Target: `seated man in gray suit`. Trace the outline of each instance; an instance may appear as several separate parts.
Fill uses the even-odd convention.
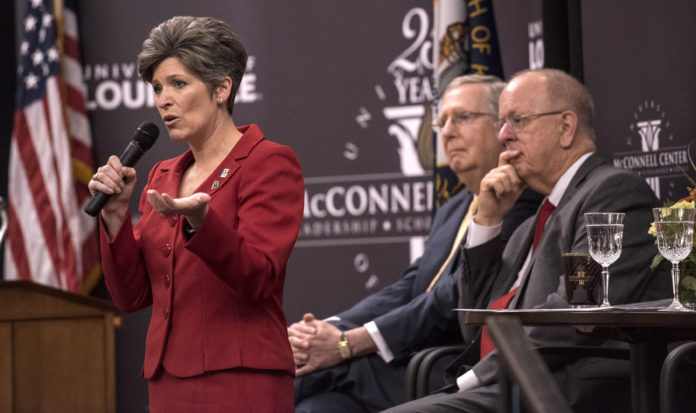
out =
[[[498,97],[505,84],[497,77],[470,75],[457,78],[450,83],[441,102],[438,122],[449,164],[466,188],[444,204],[435,215],[423,255],[410,266],[399,281],[364,299],[351,308],[325,321],[316,320],[310,313],[287,329],[298,369],[295,383],[296,412],[375,412],[405,401],[404,378],[409,359],[416,351],[430,346],[462,342],[456,313],[452,311],[458,304],[457,280],[460,273],[459,246],[467,225],[475,211],[481,178],[497,164],[502,145],[497,141],[493,123],[497,116]],[[503,220],[502,237],[504,243],[518,224],[534,213],[541,199],[540,195],[531,191],[520,199]],[[485,306],[489,291],[472,291]]]
[[[462,253],[464,293],[483,280],[495,279],[494,298],[512,293],[508,308],[548,308],[567,307],[563,292],[561,256],[562,252],[588,252],[588,246],[583,213],[588,212],[625,212],[622,255],[611,267],[610,303],[619,304],[664,298],[670,295],[669,278],[665,273],[651,273],[649,264],[656,253],[655,241],[647,232],[652,219],[651,208],[661,204],[644,180],[630,172],[612,167],[595,154],[594,117],[593,103],[588,90],[579,82],[562,71],[543,69],[522,72],[511,79],[500,97],[499,141],[506,146],[499,159],[499,166],[488,173],[481,182],[479,209],[470,226]],[[591,358],[571,358],[563,356],[545,359],[576,412],[602,411],[621,412],[630,410],[628,366],[626,361]],[[494,350],[456,380],[460,391],[453,393],[438,393],[388,410],[389,413],[420,412],[496,412],[500,396],[496,377],[498,353]],[[526,186],[547,196],[538,214],[518,227],[504,249],[500,243],[499,228],[502,217]],[[534,327],[526,329],[532,341],[539,346],[621,346],[619,342],[580,335],[572,328]],[[535,225],[543,215],[549,216],[545,224]],[[460,297],[465,305],[475,297]],[[471,334],[470,327],[464,327],[464,335]]]

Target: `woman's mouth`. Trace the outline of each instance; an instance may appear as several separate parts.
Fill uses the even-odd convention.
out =
[[[166,126],[170,126],[173,123],[179,118],[173,115],[168,115],[164,117],[163,120]]]

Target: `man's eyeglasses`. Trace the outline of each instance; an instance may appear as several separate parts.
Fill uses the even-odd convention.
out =
[[[531,121],[544,116],[555,115],[563,113],[565,111],[555,111],[551,112],[537,114],[523,115],[514,114],[504,118],[502,118],[493,123],[496,131],[500,132],[500,131],[506,123],[510,129],[516,133],[522,131]]]
[[[458,111],[459,112],[454,112],[450,118],[447,117],[443,117],[437,120],[437,122],[433,124],[433,131],[440,132],[445,125],[448,119],[456,126],[461,126],[470,123],[476,119],[482,116],[494,116],[493,114],[480,112]]]

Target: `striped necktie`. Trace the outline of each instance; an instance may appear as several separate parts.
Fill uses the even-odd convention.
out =
[[[479,200],[478,196],[474,196],[474,197],[470,204],[467,212],[461,223],[453,244],[450,253],[431,282],[426,291],[429,292],[433,288],[447,267],[454,256],[455,256],[470,222],[478,207]]]

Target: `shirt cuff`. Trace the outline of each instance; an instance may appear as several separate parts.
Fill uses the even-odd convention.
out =
[[[478,387],[481,383],[476,375],[473,370],[468,370],[466,373],[458,377],[456,381],[459,391],[464,391],[472,389]]]
[[[497,236],[502,232],[502,221],[500,224],[493,226],[484,226],[476,224],[472,218],[469,224],[467,234],[467,238],[464,247],[471,248],[484,244]]]
[[[363,325],[377,347],[377,353],[387,364],[394,359],[394,356],[380,332],[375,322],[371,321]]]

